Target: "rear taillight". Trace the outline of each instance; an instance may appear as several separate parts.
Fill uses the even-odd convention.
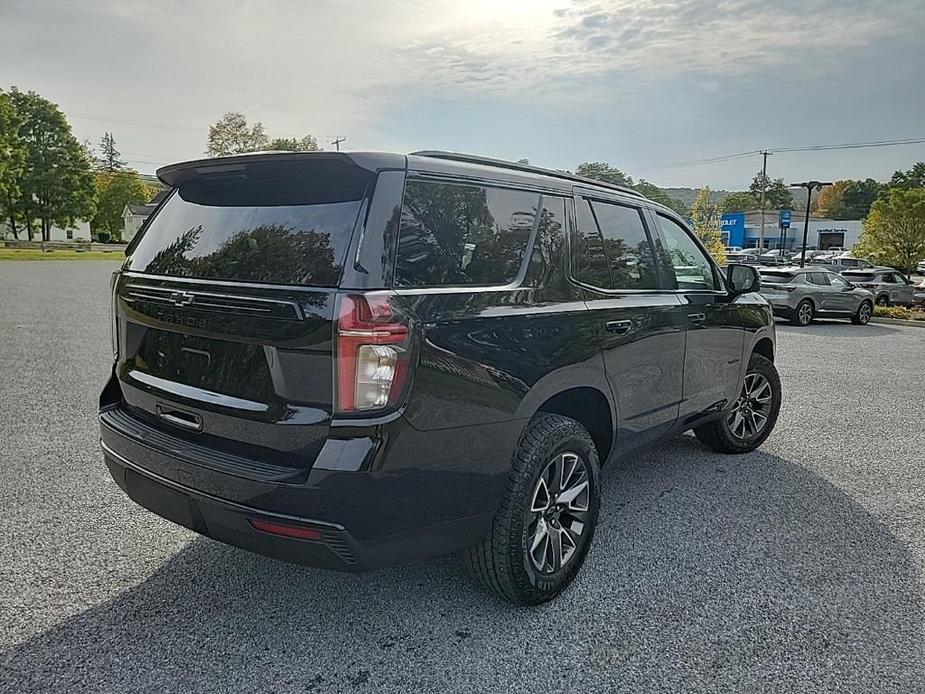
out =
[[[869,289],[876,288],[878,285],[874,283],[862,283],[858,285],[858,286]]]
[[[110,322],[111,344],[113,356],[113,361],[117,361],[119,353],[119,330],[117,312],[117,297],[116,290],[119,276],[119,272],[115,272],[111,275],[110,288]]]
[[[339,295],[335,358],[336,410],[345,413],[390,408],[399,404],[407,382],[411,349],[411,324],[395,305],[395,295],[388,292]]]

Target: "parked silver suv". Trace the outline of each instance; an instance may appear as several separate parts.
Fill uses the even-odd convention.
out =
[[[862,270],[846,270],[841,273],[846,280],[872,292],[875,297],[875,303],[880,306],[900,305],[911,306],[913,302],[913,283],[897,269],[885,267]]]
[[[814,266],[803,268],[794,266],[759,270],[761,281],[761,292],[772,305],[775,315],[788,318],[793,323],[800,326],[807,326],[814,317],[847,317],[855,324],[863,325],[868,323],[873,312],[874,295],[865,289],[856,286],[836,273],[824,267]]]

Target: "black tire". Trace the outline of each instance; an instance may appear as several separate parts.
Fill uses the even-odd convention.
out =
[[[877,297],[876,301],[876,305],[883,307],[890,307],[890,302],[889,295],[884,294]]]
[[[798,326],[803,327],[807,326],[812,320],[814,313],[814,307],[812,302],[808,299],[803,299],[794,310],[790,318],[791,323]]]
[[[568,586],[580,569],[593,538],[600,505],[600,477],[597,451],[587,430],[579,423],[562,415],[538,414],[529,424],[520,438],[506,492],[491,529],[482,542],[466,551],[466,559],[474,575],[484,588],[500,597],[519,605],[536,605],[552,599]],[[541,477],[561,455],[578,455],[585,467],[587,486],[585,521],[580,532],[580,543],[576,542],[571,554],[558,569],[545,572],[537,569],[529,553],[530,528],[537,528],[530,520],[536,516],[531,510]],[[551,523],[562,530],[557,517]],[[563,546],[560,534],[559,547]]]
[[[734,434],[729,421],[733,414],[729,411],[720,419],[702,425],[694,429],[695,436],[703,444],[720,453],[737,454],[749,452],[761,445],[771,433],[776,423],[781,403],[781,387],[778,373],[773,363],[767,358],[758,354],[752,354],[746,374],[747,383],[751,374],[758,374],[767,381],[771,390],[771,399],[765,423],[756,435],[744,439]],[[745,393],[744,384],[742,394],[736,404],[737,406]]]
[[[865,325],[869,322],[873,312],[873,305],[868,301],[863,301],[860,305],[857,312],[851,317],[851,322],[856,325]]]

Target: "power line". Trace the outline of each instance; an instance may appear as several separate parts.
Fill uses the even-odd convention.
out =
[[[709,158],[672,163],[653,167],[644,167],[638,170],[645,171],[672,169],[733,160],[761,154],[765,151],[774,152],[789,152],[820,151],[895,146],[925,143],[925,138],[907,138],[905,139],[818,145],[798,147],[776,148],[765,150],[757,150]]]
[[[824,150],[849,149],[877,147],[894,146],[925,143],[925,138],[907,138],[909,139],[868,142],[825,145],[819,145],[803,147],[778,148],[774,151],[783,152],[815,151]]]

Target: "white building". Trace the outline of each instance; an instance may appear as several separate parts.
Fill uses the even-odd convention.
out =
[[[87,242],[91,240],[90,226],[88,221],[78,222],[76,226],[72,228],[66,228],[52,227],[49,241],[82,241]],[[14,236],[9,226],[9,222],[0,222],[0,237],[6,240],[13,240]],[[19,236],[19,240],[28,240],[28,235],[25,227],[17,227]],[[41,228],[34,228],[34,232],[33,237],[35,241],[42,241]]]
[[[123,227],[122,240],[127,243],[130,242],[146,220],[153,212],[160,203],[168,194],[169,190],[161,190],[149,203],[141,205],[139,204],[129,204],[125,206],[123,213]]]
[[[156,204],[139,205],[137,204],[129,204],[125,206],[123,213],[123,225],[122,240],[127,243],[131,241],[142,225],[156,207]]]
[[[858,242],[863,229],[863,220],[836,220],[815,217],[810,214],[807,235],[807,246],[822,249],[837,247],[851,250]],[[794,210],[791,216],[790,228],[787,232],[785,246],[792,249],[801,247],[805,220],[805,212]],[[765,224],[764,239],[766,248],[776,248],[782,235],[779,226],[779,210],[770,210],[765,212]],[[760,229],[760,211],[750,211],[744,214],[745,236],[745,247],[757,247]]]

